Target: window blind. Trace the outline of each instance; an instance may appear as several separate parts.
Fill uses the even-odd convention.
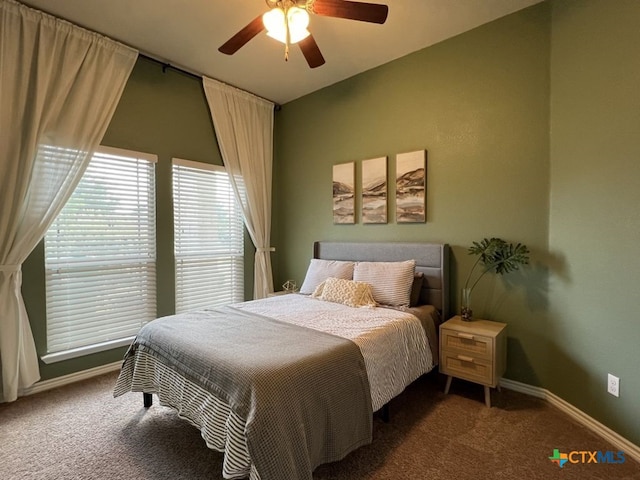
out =
[[[98,352],[101,345],[113,346],[114,341],[129,339],[136,334],[141,326],[156,317],[155,156],[101,147],[93,156],[87,169],[70,199],[49,229],[45,238],[46,299],[47,321],[47,350],[49,354],[80,349],[91,346]],[[51,155],[50,161],[58,161],[56,155]]]
[[[237,302],[244,301],[244,227],[241,209],[236,202],[230,181],[223,167],[173,158],[174,241],[176,284],[176,313]]]

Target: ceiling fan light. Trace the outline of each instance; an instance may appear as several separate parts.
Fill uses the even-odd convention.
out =
[[[305,38],[311,34],[307,29],[309,22],[309,16],[306,10],[298,7],[290,7],[287,12],[287,16],[290,36],[289,43],[294,44]],[[264,14],[262,18],[265,27],[267,31],[267,35],[283,43],[287,42],[287,24],[285,21],[285,12],[280,8],[273,8]]]
[[[311,34],[307,29],[309,22],[309,16],[306,10],[298,7],[291,7],[287,12],[290,37],[290,43],[297,43]]]
[[[273,8],[265,13],[262,18],[263,19],[263,23],[267,31],[267,35],[283,43],[286,43],[286,31],[285,16],[283,10],[279,8]]]
[[[292,7],[288,9],[287,15],[290,28],[294,28],[302,30],[307,28],[309,24],[309,15],[306,10],[299,7]]]

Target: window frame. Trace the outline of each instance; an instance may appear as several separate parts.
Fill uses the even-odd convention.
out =
[[[100,146],[95,151],[91,161],[98,155],[129,158],[138,162],[142,160],[150,163],[149,179],[145,185],[150,188],[147,193],[151,198],[148,204],[148,230],[153,234],[146,244],[152,265],[149,277],[153,280],[146,293],[148,297],[147,308],[153,308],[153,315],[140,320],[140,326],[157,317],[157,281],[156,277],[157,265],[157,232],[156,217],[157,207],[156,166],[158,159],[157,155],[119,148]],[[50,291],[52,287],[49,281],[52,271],[59,269],[60,265],[48,265],[47,258],[47,241],[46,236],[51,228],[55,228],[57,218],[49,228],[43,240],[45,244],[44,265],[45,269],[46,313],[47,324],[46,331],[46,339],[47,353],[40,358],[47,364],[62,361],[129,345],[135,336],[131,335],[100,341],[86,345],[73,347],[63,350],[51,351],[49,324],[50,315],[49,304],[51,300]],[[114,262],[113,265],[123,265]],[[89,260],[88,267],[92,266]],[[88,169],[92,166],[90,162]],[[79,185],[83,182],[81,178]]]
[[[203,308],[208,305],[213,307],[245,300],[245,229],[242,208],[238,203],[233,191],[233,187],[224,166],[177,158],[172,158],[172,186],[174,241],[175,309],[176,314],[199,308]],[[222,207],[228,210],[233,204],[233,225],[238,229],[228,234],[231,239],[240,242],[218,257],[232,256],[234,265],[229,268],[233,270],[232,277],[226,281],[232,285],[232,293],[228,296],[229,300],[215,300],[210,303],[198,303],[193,300],[185,300],[181,295],[185,279],[180,270],[186,268],[184,264],[185,259],[194,260],[199,257],[202,262],[213,261],[212,258],[198,253],[182,251],[179,245],[182,225],[180,217],[177,184],[180,180],[176,175],[182,169],[192,170],[191,175],[198,175],[197,170],[204,175],[208,173],[220,174],[226,176],[225,194],[228,198]],[[220,249],[219,245],[215,246],[209,245],[210,251]],[[189,212],[192,216],[194,212]]]

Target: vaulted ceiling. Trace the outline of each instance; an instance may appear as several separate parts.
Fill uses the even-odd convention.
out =
[[[192,73],[206,75],[281,104],[431,45],[536,3],[542,0],[368,0],[374,3],[386,3],[389,7],[388,19],[383,25],[312,15],[309,27],[326,61],[322,66],[311,70],[297,46],[292,46],[288,62],[284,60],[284,45],[260,33],[231,57],[221,53],[217,49],[239,30],[269,8],[264,0],[21,0],[25,4],[62,18],[136,48],[142,53]]]

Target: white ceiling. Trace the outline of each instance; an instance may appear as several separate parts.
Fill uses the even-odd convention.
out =
[[[207,75],[281,104],[431,45],[536,3],[542,0],[368,0],[374,3],[386,3],[389,7],[389,15],[385,24],[381,25],[313,15],[309,27],[326,60],[325,65],[310,70],[297,45],[292,47],[288,63],[284,61],[284,45],[261,33],[231,57],[216,50],[236,32],[269,8],[263,0],[20,0],[24,3],[120,41],[137,49],[142,53],[193,73]]]

